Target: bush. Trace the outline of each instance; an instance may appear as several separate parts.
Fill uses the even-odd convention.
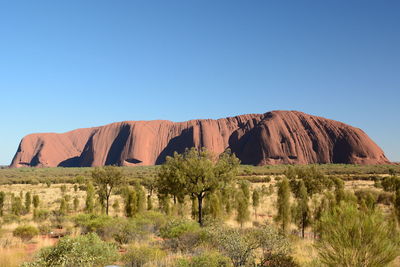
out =
[[[185,233],[192,232],[196,231],[196,230],[200,229],[199,225],[197,222],[191,221],[184,219],[171,219],[165,226],[160,229],[160,236],[163,238],[175,238],[179,237]]]
[[[299,265],[294,261],[293,257],[285,254],[274,254],[268,253],[270,254],[264,255],[264,257],[259,265],[256,266],[260,267],[299,267]]]
[[[98,235],[104,239],[107,239],[111,237],[112,233],[110,233],[109,228],[111,226],[115,224],[115,220],[111,217],[106,215],[86,214],[80,214],[74,217],[73,216],[73,220],[77,226],[79,226],[83,234],[94,232]]]
[[[20,222],[20,217],[18,215],[12,214],[6,214],[2,216],[3,225],[4,224],[10,224],[16,222]]]
[[[225,267],[232,266],[232,265],[229,258],[223,255],[216,251],[207,251],[199,255],[193,257],[189,265],[191,267]]]
[[[47,248],[41,249],[33,263],[25,263],[23,267],[35,267],[76,266],[102,266],[113,263],[118,257],[118,252],[114,244],[103,242],[94,232],[86,235],[75,237],[77,238],[67,237],[61,238],[59,242],[55,246]]]
[[[178,251],[179,250],[184,252],[192,250],[195,246],[199,243],[201,230],[199,225],[197,222],[180,219],[173,219],[160,229],[160,236],[165,239],[164,242],[164,246],[174,251]]]
[[[44,221],[48,219],[50,215],[50,211],[43,209],[35,209],[33,213],[33,220],[36,222],[40,222]]]
[[[149,233],[150,232],[143,231],[142,232],[140,228],[134,220],[122,218],[124,219],[114,220],[114,223],[108,226],[108,231],[112,236],[115,240],[117,242],[122,245],[123,244],[127,244],[135,240],[143,240]]]
[[[389,205],[394,202],[394,194],[390,192],[380,192],[378,197],[377,202],[380,204]]]
[[[153,263],[154,266],[160,266],[157,263],[166,257],[166,252],[160,249],[155,247],[145,246],[130,246],[128,249],[127,253],[123,256],[123,262],[127,264],[129,264],[129,266],[142,266],[148,263]]]
[[[285,237],[269,226],[264,226],[260,228],[255,228],[243,229],[224,227],[214,228],[208,229],[208,242],[224,254],[230,258],[235,267],[242,266],[246,266],[254,261],[254,253],[257,249],[261,249],[264,253],[285,254],[285,255],[289,253],[289,244]]]
[[[42,224],[38,226],[38,229],[41,235],[45,235],[49,234],[52,230],[51,226],[47,224]]]
[[[377,210],[371,210],[367,212],[358,209],[356,205],[341,203],[340,205],[331,210],[326,211],[321,218],[320,222],[321,226],[321,234],[320,238],[316,244],[316,246],[321,262],[329,266],[361,266],[365,267],[380,266],[385,266],[395,259],[399,254],[399,238],[393,225]]]
[[[35,227],[30,225],[21,225],[23,226],[19,226],[13,230],[13,236],[19,237],[20,238],[25,242],[30,240],[34,237],[39,234],[39,230]]]

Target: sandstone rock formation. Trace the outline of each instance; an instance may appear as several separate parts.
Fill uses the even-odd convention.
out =
[[[207,119],[175,123],[175,122],[159,120],[153,121],[126,121],[93,128],[79,129],[70,132],[58,134],[54,133],[32,134],[23,138],[13,159],[10,167],[23,167],[27,166],[44,167],[62,166],[67,167],[101,166],[106,165],[120,165],[124,166],[161,164],[167,155],[172,155],[174,151],[182,152],[189,147],[205,147],[209,150],[218,154],[229,148],[238,156],[242,163],[255,165],[276,164],[340,163],[367,164],[380,164],[389,163],[382,150],[361,130],[343,123],[295,111],[273,111],[263,114],[251,114],[215,120]]]

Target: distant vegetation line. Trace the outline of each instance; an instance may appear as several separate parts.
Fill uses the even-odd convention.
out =
[[[51,168],[4,168],[0,169],[0,184],[30,184],[45,183],[49,180],[53,183],[75,183],[78,178],[90,176],[94,168],[90,167],[70,168],[53,167]],[[311,165],[295,165],[302,167],[317,166],[320,171],[327,175],[338,175],[345,180],[353,179],[364,180],[373,180],[375,175],[381,175],[390,174],[391,172],[400,173],[400,165],[361,165],[339,164],[313,164]],[[264,182],[265,176],[274,175],[282,175],[290,165],[270,165],[262,166],[240,165],[238,176],[246,179],[252,182]],[[133,181],[157,175],[157,171],[160,166],[137,166],[133,167],[119,167],[123,172],[127,180]]]

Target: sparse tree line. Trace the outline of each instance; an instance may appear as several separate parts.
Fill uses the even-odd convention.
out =
[[[192,256],[177,260],[172,266],[299,266],[291,256],[290,235],[313,239],[319,256],[317,264],[324,266],[386,266],[399,255],[400,181],[395,172],[375,183],[375,187],[383,190],[360,189],[354,192],[346,189],[343,179],[325,175],[316,167],[288,167],[283,175],[277,177],[267,185],[256,186],[245,179],[237,179],[240,161],[228,150],[216,158],[206,150],[192,148],[181,154],[175,153],[158,169],[157,176],[147,177],[129,184],[120,168],[109,166],[93,170],[89,179],[82,178],[73,187],[74,192],[85,191],[84,200],[71,195],[65,184],[61,186],[57,209],[52,211],[40,207],[39,195],[27,192],[17,195],[0,192],[0,216],[7,217],[5,205],[8,200],[8,216],[20,216],[32,213],[33,220],[37,222],[51,221],[52,227],[64,228],[65,221],[70,220],[90,239],[109,254],[108,259],[100,259],[92,266],[109,263],[117,258],[117,246],[123,246],[148,239],[149,234],[162,238],[162,242],[156,245],[129,245],[123,260],[129,266],[143,266],[150,262],[162,262],[168,252],[180,252]],[[260,216],[259,209],[263,207],[266,197],[275,199],[276,195],[274,225],[254,224],[251,228],[247,223]],[[27,224],[16,229],[14,235],[26,241],[39,233],[49,232],[50,227],[38,229]],[[58,257],[50,258],[48,252],[41,252],[36,261],[25,266],[53,266]],[[84,236],[76,241],[72,238],[65,239],[79,247],[87,241]],[[223,223],[231,218],[241,227],[228,227]],[[70,254],[71,262],[78,256]]]

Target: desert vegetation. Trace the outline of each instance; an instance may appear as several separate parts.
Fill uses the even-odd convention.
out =
[[[238,159],[228,151],[217,158],[206,150],[191,149],[182,154],[176,153],[161,166],[143,167],[61,168],[44,168],[0,169],[0,213],[1,219],[0,242],[0,266],[104,266],[112,264],[123,266],[334,266],[399,266],[400,165],[363,166],[351,165],[266,166],[260,167],[240,165]]]

